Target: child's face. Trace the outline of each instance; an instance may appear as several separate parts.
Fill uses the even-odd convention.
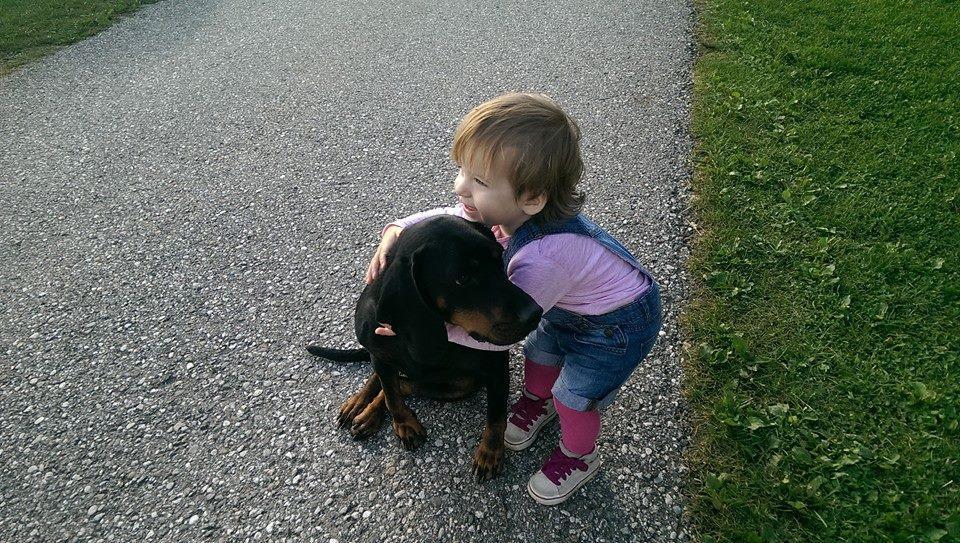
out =
[[[510,180],[510,173],[501,160],[494,160],[488,173],[472,164],[462,164],[453,188],[463,205],[469,219],[481,222],[488,226],[500,225],[506,234],[510,234],[534,214],[542,209],[543,205],[537,205],[542,198],[530,198],[525,195],[518,201],[514,194],[514,190]]]

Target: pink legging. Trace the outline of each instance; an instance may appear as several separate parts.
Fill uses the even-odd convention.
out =
[[[554,404],[558,413],[561,429],[562,443],[570,451],[579,455],[589,454],[594,450],[600,427],[600,412],[595,409],[588,411],[578,411],[566,406],[555,399]],[[525,388],[531,393],[541,399],[552,397],[552,387],[560,373],[562,368],[538,364],[525,358],[524,371]]]

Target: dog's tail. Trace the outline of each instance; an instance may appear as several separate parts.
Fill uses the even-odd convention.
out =
[[[368,351],[362,348],[358,349],[335,349],[327,348],[316,345],[309,345],[307,348],[308,352],[316,356],[330,360],[340,362],[353,362],[370,361],[370,355]]]

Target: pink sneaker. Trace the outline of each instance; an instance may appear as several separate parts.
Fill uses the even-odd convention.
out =
[[[509,449],[516,451],[524,450],[533,444],[539,432],[545,424],[554,419],[557,415],[554,403],[552,398],[541,399],[529,392],[524,388],[518,400],[510,407],[510,411],[505,432],[505,446]]]

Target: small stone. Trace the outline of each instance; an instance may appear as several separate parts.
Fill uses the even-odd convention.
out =
[[[188,525],[193,525],[197,523],[199,519],[199,515],[195,514],[193,515],[192,515],[188,521]]]

